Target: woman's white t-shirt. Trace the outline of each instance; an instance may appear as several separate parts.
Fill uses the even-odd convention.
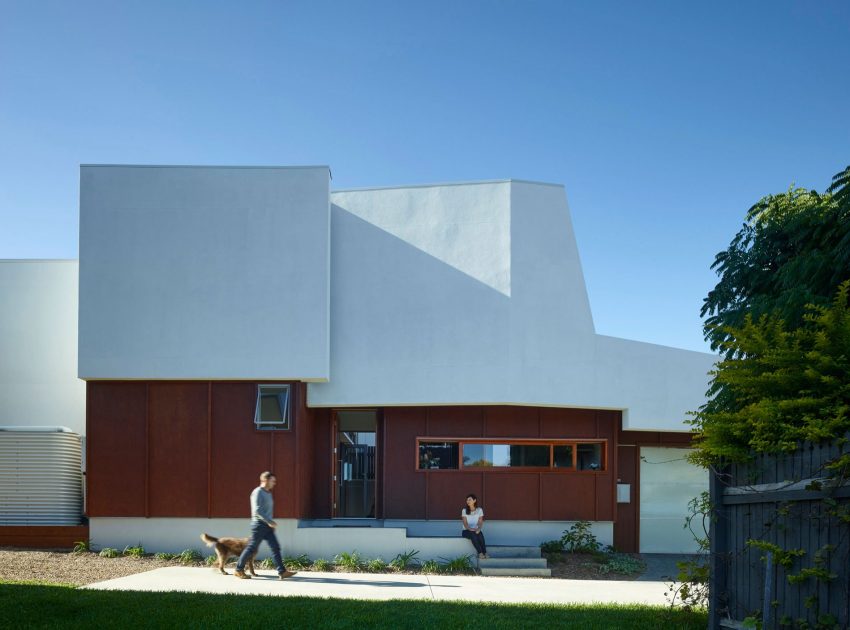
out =
[[[477,508],[470,513],[468,515],[465,510],[462,510],[462,518],[466,516],[468,528],[472,529],[476,529],[478,526],[479,519],[481,519],[484,515],[482,508]]]

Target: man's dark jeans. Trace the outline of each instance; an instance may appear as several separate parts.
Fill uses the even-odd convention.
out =
[[[462,536],[470,540],[475,548],[478,554],[486,554],[486,543],[484,537],[483,532],[476,532],[464,529],[462,532]]]
[[[281,556],[281,550],[275,534],[275,530],[264,522],[256,520],[252,522],[250,541],[238,559],[236,567],[237,571],[243,571],[248,560],[263,541],[267,542],[272,551],[273,558],[276,564],[278,573],[285,571]]]

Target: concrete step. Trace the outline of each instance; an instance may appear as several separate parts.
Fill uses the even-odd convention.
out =
[[[547,568],[547,560],[543,558],[492,558],[478,560],[479,567],[483,570],[485,568]]]
[[[547,568],[481,568],[480,572],[482,576],[501,576],[524,577],[551,577],[551,569]]]
[[[541,558],[540,546],[499,546],[487,545],[487,551],[491,558]]]

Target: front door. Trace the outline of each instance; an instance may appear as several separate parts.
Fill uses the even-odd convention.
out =
[[[341,410],[334,413],[334,425],[334,517],[343,518],[375,518],[376,502],[376,441],[377,415],[374,410]]]

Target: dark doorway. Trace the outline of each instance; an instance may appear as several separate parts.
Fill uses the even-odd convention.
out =
[[[334,445],[334,518],[375,518],[376,514],[377,424],[377,413],[373,410],[343,410],[335,412]]]

